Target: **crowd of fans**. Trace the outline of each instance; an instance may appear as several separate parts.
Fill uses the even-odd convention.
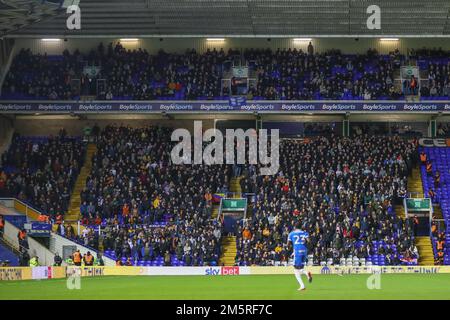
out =
[[[410,262],[417,258],[417,250],[414,245],[412,220],[404,221],[395,214],[394,206],[406,195],[408,174],[417,155],[415,145],[397,137],[377,137],[365,135],[351,139],[333,136],[329,138],[322,137],[311,140],[293,140],[283,142],[280,147],[280,170],[276,176],[255,176],[248,175],[249,170],[244,170],[241,186],[244,192],[255,192],[256,198],[251,218],[240,224],[236,233],[238,252],[236,259],[237,265],[272,265],[288,261],[290,253],[287,243],[287,236],[299,220],[310,235],[308,248],[313,257],[313,264],[326,263],[330,258],[335,263],[339,263],[341,259],[350,257],[367,258],[373,255],[385,255],[385,263],[390,265]]]
[[[3,90],[4,97],[37,99],[64,100],[76,99],[83,95],[96,96],[101,100],[123,99],[138,100],[152,100],[164,98],[181,99],[196,99],[200,97],[211,98],[220,96],[222,65],[232,51],[226,53],[222,50],[208,50],[204,53],[200,54],[193,50],[189,50],[182,54],[171,54],[161,51],[155,55],[150,55],[145,49],[127,50],[118,42],[115,46],[111,43],[105,48],[102,44],[88,54],[82,54],[77,50],[72,53],[65,49],[62,56],[51,56],[36,54],[24,49],[15,57],[4,83]]]
[[[97,151],[92,159],[92,169],[80,194],[83,231],[77,236],[72,224],[64,224],[62,215],[67,211],[71,187],[77,177],[85,152],[85,146],[77,139],[67,137],[63,129],[57,137],[39,138],[14,137],[12,145],[2,157],[3,166],[0,175],[0,193],[28,201],[51,217],[58,225],[58,233],[78,241],[86,246],[112,252],[118,261],[125,257],[131,264],[163,257],[165,265],[172,265],[175,258],[186,266],[218,265],[221,252],[220,244],[223,227],[220,220],[211,219],[213,193],[227,193],[232,167],[225,165],[173,165],[170,154],[175,143],[170,141],[171,129],[161,127],[132,128],[124,126],[110,125],[96,132]],[[369,260],[373,256],[382,256],[387,265],[411,263],[418,259],[417,249],[414,245],[414,222],[409,219],[403,220],[396,215],[394,208],[407,194],[407,178],[418,156],[415,143],[396,136],[375,136],[364,134],[350,138],[338,137],[330,130],[324,135],[308,139],[285,139],[280,146],[280,169],[275,176],[258,176],[257,166],[240,166],[236,176],[242,176],[241,185],[242,191],[256,194],[250,217],[237,226],[237,265],[274,265],[286,263],[290,259],[291,249],[287,243],[287,236],[299,220],[310,236],[307,246],[315,265],[331,261],[338,265],[344,258],[355,257]]]
[[[106,249],[115,251],[117,257],[137,258],[141,260],[145,255],[140,254],[147,245],[155,255],[176,254],[183,248],[182,260],[189,264],[218,262],[219,239],[217,235],[221,227],[210,222],[212,207],[212,193],[227,192],[230,173],[229,167],[225,165],[175,165],[171,163],[170,153],[175,143],[170,141],[171,131],[167,128],[150,127],[137,129],[121,126],[107,126],[97,138],[97,151],[92,160],[92,170],[86,181],[86,187],[82,190],[80,211],[85,225],[102,225],[105,237],[103,244]],[[96,242],[95,232],[80,236],[86,241]],[[159,228],[148,227],[160,223],[168,224]]]
[[[251,50],[244,51],[244,56],[255,65],[258,76],[258,82],[256,88],[250,86],[249,91],[250,97],[262,97],[268,100],[307,100],[330,99],[337,100],[346,99],[350,100],[355,99],[367,100],[384,98],[389,99],[397,99],[402,95],[394,89],[394,70],[399,67],[402,57],[397,50],[389,56],[379,55],[375,50],[369,50],[366,54],[358,55],[344,55],[338,49],[318,54],[311,54],[295,49],[279,49],[275,52],[268,50]]]
[[[2,156],[0,171],[0,196],[7,197],[14,197],[31,204],[39,210],[54,220],[59,213],[65,214],[68,208],[71,189],[77,177],[84,160],[85,146],[83,142],[76,138],[67,137],[63,129],[58,136],[54,136],[42,138],[29,138],[18,135],[14,136],[10,147]]]
[[[421,96],[426,97],[441,97],[450,98],[450,64],[449,66],[450,59],[445,63],[429,62],[428,67],[428,78],[427,84],[421,87]]]
[[[118,227],[112,223],[108,223],[104,230],[104,236],[103,245],[105,249],[114,251],[114,257],[118,260],[125,257],[133,262],[140,261],[152,261],[159,257],[164,257],[164,265],[172,265],[174,256],[188,266],[218,265],[220,256],[221,224],[218,220],[209,219],[209,216],[204,216],[200,214],[194,213],[192,217],[181,220],[170,222],[164,226],[158,227],[147,224],[126,225]]]
[[[76,99],[83,95],[94,96],[101,100],[123,99],[138,100],[174,99],[183,100],[225,98],[231,94],[231,88],[221,83],[225,71],[235,57],[240,55],[239,51],[209,50],[203,53],[198,53],[193,49],[181,54],[171,54],[161,51],[154,55],[148,53],[145,49],[127,50],[118,42],[115,46],[111,43],[105,48],[102,44],[87,54],[82,54],[77,50],[71,53],[66,49],[61,56],[50,56],[32,53],[29,49],[20,51],[14,60],[3,85],[3,97],[36,99],[65,100]],[[371,48],[366,54],[346,55],[337,50],[320,53],[306,52],[296,49],[271,50],[251,49],[243,52],[242,61],[249,64],[251,71],[255,71],[257,75],[256,85],[250,85],[247,92],[247,99],[286,100],[349,99],[398,99],[403,95],[394,88],[394,72],[405,58],[397,50],[387,55],[381,55]],[[435,75],[433,80],[441,84],[441,77]]]

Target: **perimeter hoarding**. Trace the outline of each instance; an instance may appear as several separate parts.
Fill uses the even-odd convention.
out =
[[[284,267],[248,267],[226,266],[224,267],[67,267],[67,275],[78,275],[83,277],[96,276],[109,276],[113,275],[136,276],[140,275],[155,276],[178,276],[182,275],[203,276],[225,276],[248,275],[291,275],[295,272],[292,266]],[[358,267],[320,266],[313,266],[306,269],[314,274],[321,274],[325,275],[332,274],[360,274],[383,273],[387,274],[404,273],[418,273],[422,274],[445,273],[450,273],[450,266],[363,266]]]
[[[0,267],[0,281],[28,280],[56,279],[66,277],[66,267],[41,266],[39,267]]]
[[[429,112],[450,112],[450,99],[449,101],[415,102],[395,101],[391,102],[383,101],[333,101],[247,101],[242,104],[232,104],[228,101],[153,101],[149,102],[129,101],[106,102],[98,101],[91,102],[49,101],[0,101],[0,112],[25,113],[119,113],[184,112],[198,113],[212,112],[238,112],[242,113],[249,112],[309,112],[316,112],[321,113],[332,112],[406,112],[418,113]]]
[[[116,276],[230,276],[253,275],[294,275],[294,270],[292,266],[284,267],[239,267],[235,266],[213,267],[91,267],[86,266],[82,267],[69,266],[67,267],[4,267],[0,268],[0,281],[17,280],[58,279],[72,276],[89,277]],[[358,267],[320,266],[307,267],[312,274],[333,275],[372,274],[372,273],[393,274],[409,273],[410,274],[435,274],[450,273],[450,266],[362,266]]]
[[[215,267],[211,266],[203,267],[130,267],[123,266],[119,267],[111,266],[113,267],[105,267],[85,266],[79,267],[71,266],[67,268],[67,275],[70,276],[72,275],[84,277],[107,276],[116,276],[120,275],[129,276],[138,276],[142,275],[151,276],[181,276],[185,275],[200,276],[207,276],[226,275],[228,276],[249,274],[250,270],[249,268],[233,266]]]

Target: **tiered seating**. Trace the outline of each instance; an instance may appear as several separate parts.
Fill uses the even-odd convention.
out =
[[[301,51],[288,49],[274,52],[267,50],[248,50],[244,54],[248,60],[253,60],[258,74],[258,87],[250,90],[254,100],[266,99],[271,100],[367,100],[373,99],[384,100],[398,99],[403,95],[396,91],[393,84],[394,78],[394,69],[398,67],[404,57],[397,52],[390,55],[379,55],[375,52],[369,50],[365,55],[343,55],[337,49],[311,56]]]
[[[0,244],[0,267],[2,263],[8,262],[8,266],[19,266],[19,260],[18,256],[13,253],[10,249],[1,243]]]
[[[446,234],[444,254],[444,264],[450,265],[450,182],[450,148],[434,147],[423,147],[419,150],[424,151],[427,155],[428,160],[431,161],[433,168],[433,175],[428,176],[424,165],[421,166],[421,173],[424,190],[424,194],[428,194],[431,189],[436,193],[436,202],[438,202],[441,208],[446,227]],[[437,169],[441,176],[440,185],[436,190],[434,187],[434,180],[433,176]],[[436,243],[437,239],[434,236],[433,241],[434,252],[436,253]]]
[[[59,56],[51,56],[34,54],[29,50],[22,50],[15,58],[3,85],[2,99],[67,100],[77,100],[82,95],[96,95],[98,100],[226,100],[235,88],[226,86],[222,92],[222,82],[225,66],[236,53],[232,50],[226,53],[222,50],[208,50],[201,54],[189,49],[184,54],[170,54],[162,51],[151,56],[145,49],[127,50],[119,44],[113,47],[111,43],[107,48],[101,46],[87,54],[65,51]],[[386,56],[370,49],[366,54],[342,54],[338,49],[312,55],[296,49],[272,50],[245,50],[243,62],[249,64],[251,72],[255,72],[257,76],[257,87],[250,86],[246,99],[264,100],[398,100],[405,96],[394,87],[394,73],[406,58],[397,50]],[[447,64],[449,60],[449,56],[437,57],[420,55],[419,64],[423,70],[428,69],[430,74],[429,86],[424,86],[423,97],[430,100],[450,98],[450,81]],[[83,74],[85,65],[98,67],[95,77]],[[79,86],[71,81],[75,79],[81,79]],[[100,84],[97,92],[97,80],[106,80]]]
[[[67,212],[71,190],[84,160],[85,146],[80,138],[65,137],[65,135],[45,137],[24,137],[16,135],[9,148],[2,156],[3,168],[0,168],[0,173],[5,172],[6,180],[0,194],[17,198],[27,203],[53,218],[59,213]]]
[[[313,139],[308,143],[294,141],[284,141],[280,146],[280,170],[276,176],[247,176],[241,180],[246,187],[254,178],[257,184],[250,190],[255,190],[256,198],[252,216],[237,228],[237,250],[236,262],[240,265],[274,265],[286,263],[289,259],[290,250],[286,244],[288,234],[299,221],[304,229],[310,234],[310,240],[307,245],[311,258],[309,263],[318,264],[353,264],[356,260],[362,264],[385,265],[417,265],[418,252],[415,247],[411,219],[404,221],[397,216],[393,208],[406,194],[408,173],[411,169],[415,146],[400,137],[389,137],[363,136],[346,139],[331,136]]]
[[[221,98],[221,84],[220,80],[223,63],[228,55],[223,51],[208,51],[200,55],[194,51],[188,51],[184,54],[169,54],[162,51],[155,55],[151,55],[145,50],[140,49],[132,51],[124,48],[118,43],[114,48],[111,43],[106,50],[102,45],[88,54],[81,54],[78,50],[70,54],[67,50],[60,56],[51,56],[34,54],[29,50],[21,50],[14,60],[3,85],[2,99],[65,100],[78,100],[80,95],[97,95],[98,100],[188,100]],[[87,76],[84,70],[85,65],[98,67],[98,72],[94,75]],[[97,92],[97,80],[105,80],[104,86]],[[72,80],[81,80],[73,83]]]
[[[133,265],[160,265],[164,263],[164,257],[170,254],[171,265],[217,265],[220,254],[220,242],[221,224],[215,219],[211,219],[212,207],[212,193],[218,192],[228,185],[229,167],[225,165],[175,165],[170,163],[170,152],[175,144],[170,139],[170,129],[153,127],[135,129],[128,127],[107,126],[100,134],[97,144],[97,152],[93,157],[92,171],[86,180],[86,187],[80,192],[81,204],[80,210],[86,225],[92,225],[96,220],[101,222],[104,238],[103,247],[107,256],[122,261],[129,259]],[[149,251],[145,255],[145,247]]]

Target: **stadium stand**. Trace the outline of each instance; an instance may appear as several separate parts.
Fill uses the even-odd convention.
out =
[[[287,245],[287,235],[299,219],[304,227],[310,234],[309,250],[312,254],[310,263],[319,264],[369,264],[378,265],[417,264],[418,253],[414,243],[412,224],[410,218],[404,221],[396,215],[394,207],[406,195],[408,174],[411,170],[416,156],[415,145],[398,137],[375,137],[363,136],[350,139],[333,136],[329,138],[319,137],[306,144],[303,140],[283,142],[280,152],[281,166],[279,174],[271,177],[255,176],[251,174],[241,180],[244,190],[255,192],[257,198],[251,219],[240,225],[237,231],[237,248],[236,263],[240,265],[280,265],[289,261],[289,249]],[[257,182],[252,186],[252,180]]]
[[[230,66],[230,62],[239,52],[230,50],[226,53],[222,50],[209,50],[201,54],[189,49],[183,54],[171,54],[161,51],[155,55],[149,54],[145,49],[127,50],[119,43],[114,46],[110,44],[105,48],[102,44],[87,54],[82,54],[77,50],[72,53],[66,50],[60,56],[34,54],[28,49],[22,49],[16,56],[3,84],[2,99],[78,100],[82,96],[93,96],[100,100],[223,100],[236,93],[232,81],[231,88],[226,84],[222,87],[222,79]],[[388,54],[379,54],[372,49],[365,54],[343,54],[338,50],[332,50],[322,53],[310,54],[297,49],[269,50],[250,49],[242,52],[242,60],[256,76],[256,86],[251,84],[246,92],[247,100],[396,100],[404,98],[402,90],[394,85],[395,74],[404,63],[406,58],[397,50]],[[449,100],[450,86],[448,71],[448,58],[436,58],[429,52],[430,56],[420,54],[418,62],[419,66],[428,73],[428,84],[420,87],[424,99]],[[94,70],[93,74],[88,74],[86,67]],[[105,80],[98,86],[97,80]]]
[[[78,51],[69,54],[67,50],[60,56],[35,55],[29,50],[22,50],[15,58],[5,81],[2,99],[37,99],[64,100],[79,99],[80,95],[94,95],[100,100],[149,100],[162,99],[189,100],[205,97],[209,98],[220,97],[221,88],[220,79],[223,63],[228,55],[221,51],[209,51],[203,54],[199,54],[194,51],[188,51],[184,54],[169,54],[162,51],[155,55],[151,55],[141,49],[132,51],[124,49],[119,43],[113,47],[111,43],[105,50],[102,44],[85,56]],[[85,65],[99,67],[99,73],[90,76],[84,72]],[[97,91],[97,79],[106,79],[106,85]],[[73,86],[72,79],[80,79],[79,87]]]
[[[70,193],[84,159],[85,147],[80,138],[67,137],[62,129],[60,136],[38,137],[24,137],[16,134],[9,149],[2,156],[2,167],[0,171],[1,178],[0,193],[1,197],[15,197],[35,207],[55,220],[58,213],[66,213],[68,208]]]
[[[184,166],[170,165],[170,152],[174,144],[170,140],[170,129],[153,127],[136,129],[120,126],[107,126],[98,137],[97,150],[92,160],[92,170],[80,195],[81,200],[80,213],[83,224],[89,227],[82,235],[73,235],[86,244],[97,247],[96,232],[91,232],[100,225],[104,230],[104,239],[102,244],[106,256],[126,262],[130,258],[133,265],[218,265],[220,254],[221,226],[218,220],[211,220],[212,208],[212,193],[228,191],[229,167],[225,165],[216,165],[212,166],[200,165]]]
[[[19,264],[19,260],[16,254],[12,251],[6,246],[2,243],[0,241],[0,266],[18,266]]]
[[[449,201],[450,197],[450,190],[448,185],[450,170],[449,162],[450,152],[450,148],[446,147],[421,147],[420,151],[425,153],[427,157],[427,163],[421,165],[421,175],[425,194],[429,195],[433,200],[439,206],[441,210],[442,217],[438,217],[445,221],[445,227],[440,230],[438,228],[432,235],[433,248],[435,261],[436,261],[440,264],[450,264],[450,233],[448,228],[450,220],[450,205]],[[431,164],[431,172],[427,172],[427,165]],[[442,241],[443,243],[439,243],[439,249],[438,246],[438,242]]]

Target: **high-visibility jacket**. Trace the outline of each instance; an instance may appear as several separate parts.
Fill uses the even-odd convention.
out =
[[[427,161],[427,157],[425,153],[421,153],[420,156],[420,161],[424,163]]]
[[[85,265],[93,265],[93,263],[94,257],[92,255],[88,255],[86,254],[83,259],[85,263]]]
[[[37,261],[36,257],[34,257],[30,259],[29,264],[30,267],[35,267],[39,266],[38,259]]]
[[[427,172],[431,172],[432,170],[432,164],[430,163],[429,162],[426,166],[426,170]]]
[[[439,241],[437,241],[437,245],[435,246],[437,246],[437,250],[443,250],[445,242],[441,240]]]
[[[82,259],[81,254],[79,252],[75,252],[73,255],[73,262],[76,263],[80,263]]]

